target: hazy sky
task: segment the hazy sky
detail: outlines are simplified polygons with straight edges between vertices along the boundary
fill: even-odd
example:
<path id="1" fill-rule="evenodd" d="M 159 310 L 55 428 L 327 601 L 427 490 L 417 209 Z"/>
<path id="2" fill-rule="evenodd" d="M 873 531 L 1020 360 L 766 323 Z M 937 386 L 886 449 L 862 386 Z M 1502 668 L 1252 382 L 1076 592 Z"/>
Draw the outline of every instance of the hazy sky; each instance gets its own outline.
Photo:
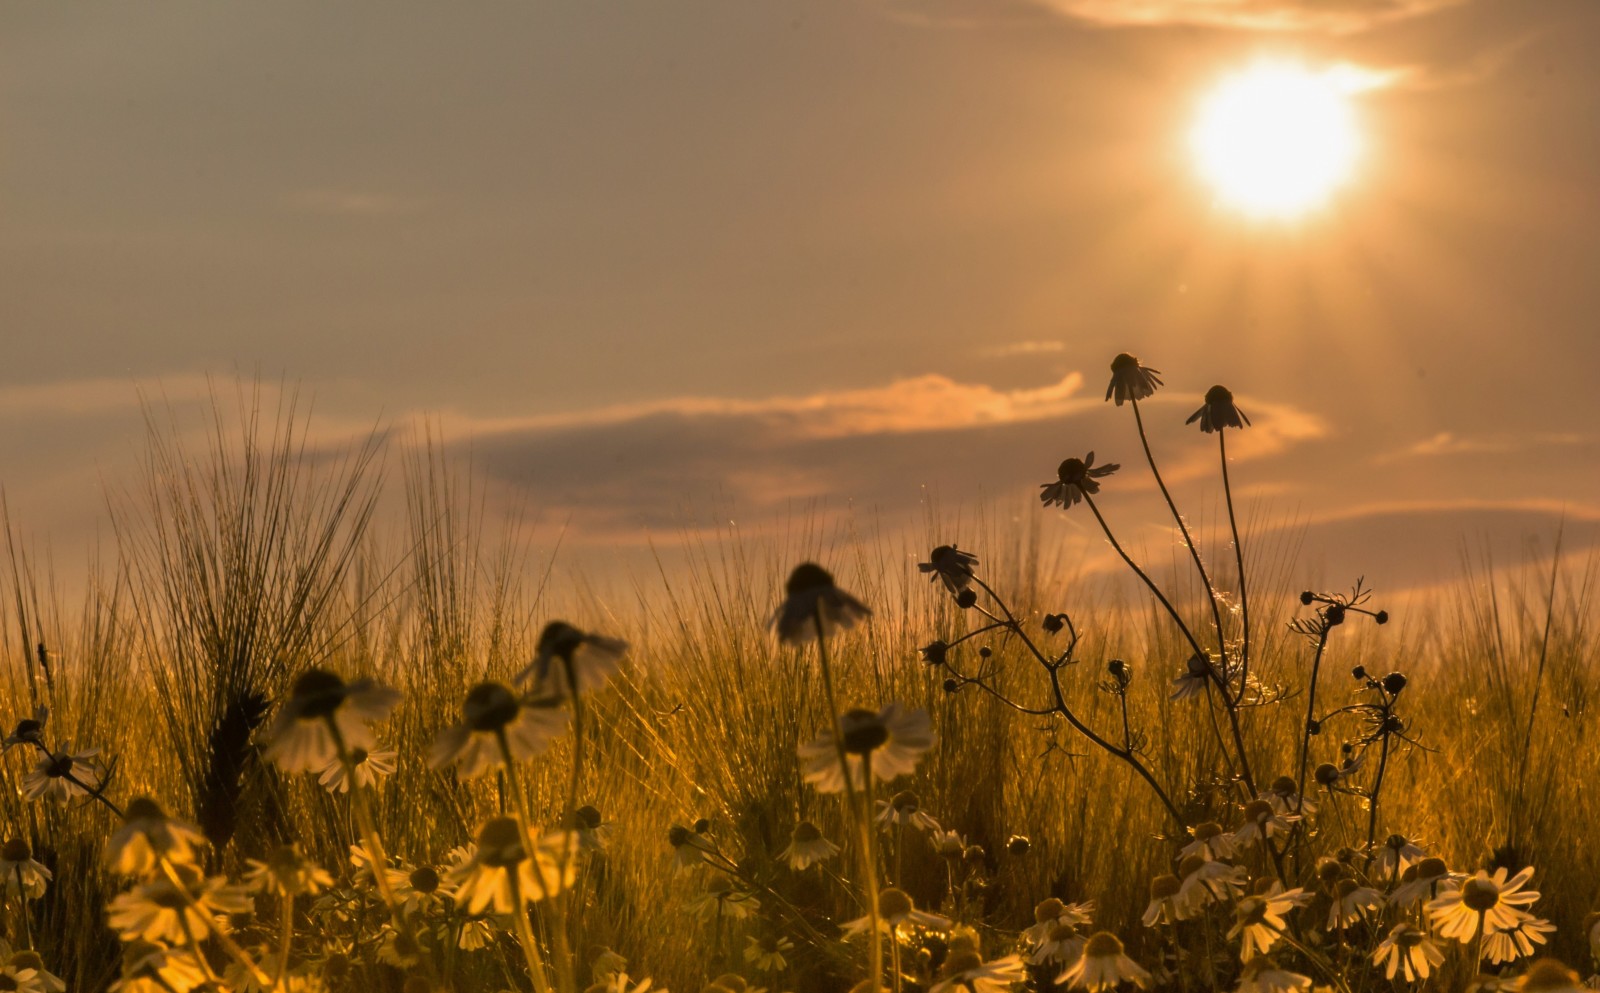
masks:
<path id="1" fill-rule="evenodd" d="M 1571 549 L 1593 545 L 1600 516 L 1600 61 L 1600 5 L 1588 0 L 913 0 L 450 4 L 388 0 L 378 3 L 0 5 L 0 474 L 16 525 L 71 559 L 104 516 L 104 485 L 128 478 L 143 434 L 139 389 L 185 408 L 237 375 L 298 383 L 316 402 L 319 439 L 433 415 L 448 441 L 531 505 L 544 529 L 571 518 L 571 555 L 597 554 L 734 516 L 755 531 L 801 508 L 916 523 L 930 493 L 947 514 L 978 498 L 1005 513 L 1049 514 L 1047 535 L 1096 547 L 1091 519 L 1028 505 L 1061 458 L 1090 451 L 1125 465 L 1102 505 L 1144 547 L 1163 542 L 1128 411 L 1101 403 L 1110 358 L 1126 349 L 1162 371 L 1168 384 L 1146 411 L 1181 501 L 1215 519 L 1214 439 L 1182 425 L 1210 384 L 1229 384 L 1256 425 L 1236 438 L 1236 483 L 1255 521 L 1306 524 L 1307 569 L 1395 588 L 1453 573 L 1460 544 L 1549 536 L 1564 517 Z M 1219 204 L 1197 176 L 1185 133 L 1208 86 L 1262 55 L 1362 66 L 1384 82 L 1356 98 L 1366 149 L 1353 179 L 1323 208 L 1293 221 L 1255 221 Z"/>

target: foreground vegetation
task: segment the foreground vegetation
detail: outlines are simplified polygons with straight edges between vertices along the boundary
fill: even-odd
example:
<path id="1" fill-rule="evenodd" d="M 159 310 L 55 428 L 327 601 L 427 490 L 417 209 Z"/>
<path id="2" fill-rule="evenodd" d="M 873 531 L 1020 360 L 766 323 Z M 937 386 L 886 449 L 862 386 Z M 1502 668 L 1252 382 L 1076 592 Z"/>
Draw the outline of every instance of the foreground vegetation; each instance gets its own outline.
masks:
<path id="1" fill-rule="evenodd" d="M 154 432 L 145 491 L 118 504 L 116 557 L 80 603 L 63 603 L 41 565 L 13 538 L 6 594 L 4 853 L 6 941 L 0 988 L 132 989 L 777 990 L 1163 988 L 1190 990 L 1567 987 L 1578 979 L 1549 955 L 1588 973 L 1600 868 L 1588 700 L 1595 688 L 1592 571 L 1465 576 L 1457 596 L 1392 617 L 1365 587 L 1306 591 L 1291 558 L 1255 550 L 1234 524 L 1225 438 L 1249 422 L 1218 386 L 1191 419 L 1217 444 L 1230 527 L 1211 555 L 1168 497 L 1186 561 L 1158 575 L 1117 539 L 1114 471 L 1091 454 L 1062 461 L 1042 500 L 1095 520 L 1139 584 L 1135 599 L 1063 577 L 1024 534 L 934 534 L 918 554 L 883 540 L 698 545 L 627 608 L 533 580 L 515 531 L 496 542 L 483 532 L 479 497 L 426 448 L 402 469 L 405 532 L 386 538 L 374 524 L 382 495 L 375 442 L 333 464 L 304 455 L 296 414 L 218 428 L 204 457 Z M 1139 405 L 1162 381 L 1131 357 L 1118 356 L 1108 394 L 1146 432 Z"/>

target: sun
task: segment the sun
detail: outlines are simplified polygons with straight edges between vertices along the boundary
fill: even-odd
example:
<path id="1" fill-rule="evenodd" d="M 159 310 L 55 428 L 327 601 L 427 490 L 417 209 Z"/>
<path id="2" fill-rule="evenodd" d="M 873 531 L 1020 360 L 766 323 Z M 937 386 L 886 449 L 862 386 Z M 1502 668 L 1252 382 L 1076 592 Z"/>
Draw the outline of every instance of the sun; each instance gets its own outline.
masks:
<path id="1" fill-rule="evenodd" d="M 1262 62 L 1223 79 L 1204 99 L 1190 139 L 1198 170 L 1224 202 L 1252 216 L 1284 218 L 1297 216 L 1322 203 L 1351 176 L 1362 148 L 1350 95 L 1361 86 L 1349 72 L 1338 69 L 1314 70 L 1289 62 Z"/>

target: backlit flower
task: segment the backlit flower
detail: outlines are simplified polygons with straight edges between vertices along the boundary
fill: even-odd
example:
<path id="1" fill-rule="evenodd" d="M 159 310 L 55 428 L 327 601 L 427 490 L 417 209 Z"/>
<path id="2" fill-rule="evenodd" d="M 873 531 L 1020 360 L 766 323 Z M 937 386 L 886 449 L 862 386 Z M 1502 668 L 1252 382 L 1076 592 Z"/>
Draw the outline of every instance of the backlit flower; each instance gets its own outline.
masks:
<path id="1" fill-rule="evenodd" d="M 1398 973 L 1407 983 L 1429 978 L 1432 970 L 1444 962 L 1444 954 L 1437 947 L 1426 932 L 1410 923 L 1403 922 L 1394 926 L 1372 954 L 1372 960 L 1375 965 L 1385 965 L 1385 978 L 1393 981 Z"/>
<path id="2" fill-rule="evenodd" d="M 1248 877 L 1244 867 L 1204 859 L 1199 856 L 1189 856 L 1182 859 L 1179 869 L 1180 887 L 1174 899 L 1179 918 L 1184 920 L 1199 916 L 1207 905 L 1238 896 L 1243 890 Z"/>
<path id="3" fill-rule="evenodd" d="M 1279 968 L 1270 956 L 1263 955 L 1252 959 L 1243 969 L 1235 993 L 1298 993 L 1311 987 L 1311 979 L 1303 975 Z"/>
<path id="4" fill-rule="evenodd" d="M 36 707 L 32 717 L 20 719 L 12 731 L 3 740 L 3 746 L 0 751 L 8 751 L 13 745 L 30 744 L 40 748 L 44 747 L 44 729 L 49 713 L 49 708 L 41 704 Z"/>
<path id="5" fill-rule="evenodd" d="M 929 988 L 929 993 L 1006 993 L 1027 978 L 1027 970 L 1019 956 L 1012 954 L 985 963 L 975 950 L 958 950 L 948 955 L 939 972 L 940 980 Z"/>
<path id="6" fill-rule="evenodd" d="M 290 899 L 300 895 L 314 895 L 333 885 L 333 880 L 328 872 L 307 859 L 301 854 L 298 845 L 289 844 L 276 847 L 264 862 L 253 859 L 245 860 L 248 867 L 244 877 L 245 885 L 250 891 Z"/>
<path id="7" fill-rule="evenodd" d="M 1150 982 L 1151 976 L 1147 971 L 1125 955 L 1122 943 L 1114 934 L 1102 931 L 1087 939 L 1082 956 L 1055 979 L 1056 984 L 1094 991 L 1114 988 L 1125 982 L 1143 988 Z"/>
<path id="8" fill-rule="evenodd" d="M 891 887 L 880 890 L 878 902 L 878 922 L 880 931 L 889 934 L 906 925 L 937 931 L 947 931 L 953 924 L 947 917 L 918 910 L 910 896 L 898 888 Z M 871 928 L 872 921 L 869 915 L 844 923 L 843 928 L 846 937 L 854 937 L 868 932 Z"/>
<path id="9" fill-rule="evenodd" d="M 464 776 L 472 778 L 498 767 L 528 759 L 540 753 L 565 731 L 569 722 L 567 712 L 557 707 L 521 701 L 508 687 L 496 682 L 481 682 L 467 693 L 462 709 L 463 720 L 442 730 L 430 748 L 428 761 L 431 767 L 439 768 L 452 763 L 459 765 Z"/>
<path id="10" fill-rule="evenodd" d="M 769 935 L 762 937 L 751 936 L 743 953 L 744 961 L 759 972 L 778 972 L 786 969 L 788 965 L 785 955 L 792 952 L 794 948 L 793 942 L 786 937 Z"/>
<path id="11" fill-rule="evenodd" d="M 780 853 L 779 858 L 786 861 L 794 871 L 801 871 L 815 864 L 838 854 L 839 848 L 823 836 L 816 826 L 809 821 L 802 821 L 795 826 L 789 846 Z"/>
<path id="12" fill-rule="evenodd" d="M 1162 385 L 1158 370 L 1143 367 L 1136 356 L 1126 353 L 1120 353 L 1115 357 L 1110 366 L 1112 374 L 1106 393 L 1105 399 L 1121 406 L 1125 401 L 1145 399 L 1154 393 L 1157 387 Z"/>
<path id="13" fill-rule="evenodd" d="M 1050 897 L 1037 904 L 1034 911 L 1035 923 L 1023 932 L 1023 938 L 1029 945 L 1036 945 L 1046 940 L 1052 931 L 1059 926 L 1068 925 L 1078 928 L 1086 927 L 1092 923 L 1094 908 L 1093 902 L 1077 903 L 1066 903 L 1058 898 Z"/>
<path id="14" fill-rule="evenodd" d="M 886 783 L 913 772 L 922 755 L 933 746 L 935 739 L 928 714 L 920 709 L 905 709 L 895 702 L 876 713 L 863 709 L 851 709 L 840 716 L 838 726 L 799 748 L 804 778 L 820 792 L 835 793 L 845 791 L 845 770 L 840 767 L 836 738 L 842 740 L 851 787 L 857 789 L 864 785 L 867 769 L 875 781 Z"/>
<path id="15" fill-rule="evenodd" d="M 366 677 L 347 684 L 336 674 L 315 667 L 302 673 L 294 682 L 289 698 L 279 709 L 264 756 L 288 773 L 321 771 L 342 755 L 355 749 L 374 750 L 377 742 L 366 722 L 385 718 L 399 702 L 401 694 Z"/>
<path id="16" fill-rule="evenodd" d="M 1029 955 L 1028 961 L 1031 965 L 1064 967 L 1074 962 L 1083 951 L 1086 939 L 1078 927 L 1070 923 L 1055 922 Z"/>
<path id="17" fill-rule="evenodd" d="M 1216 860 L 1230 858 L 1236 853 L 1236 847 L 1233 837 L 1216 822 L 1205 822 L 1190 829 L 1192 840 L 1180 849 L 1179 856 L 1198 855 L 1208 860 Z"/>
<path id="18" fill-rule="evenodd" d="M 1177 897 L 1181 889 L 1181 882 L 1176 875 L 1168 873 L 1159 875 L 1153 878 L 1150 887 L 1151 899 L 1141 918 L 1144 926 L 1171 925 L 1188 918 L 1188 914 L 1180 911 L 1177 901 Z"/>
<path id="19" fill-rule="evenodd" d="M 528 836 L 514 818 L 498 816 L 486 822 L 479 833 L 468 861 L 449 872 L 449 881 L 455 888 L 455 902 L 473 916 L 491 908 L 495 913 L 504 914 L 518 910 L 522 904 L 541 901 L 570 885 L 576 870 L 576 842 L 570 833 L 563 832 L 541 839 L 537 845 L 530 844 Z"/>
<path id="20" fill-rule="evenodd" d="M 1240 848 L 1248 848 L 1262 840 L 1287 835 L 1294 823 L 1300 819 L 1296 815 L 1279 813 L 1269 801 L 1256 798 L 1244 806 L 1244 823 L 1233 834 L 1233 839 Z"/>
<path id="21" fill-rule="evenodd" d="M 1168 699 L 1175 700 L 1190 698 L 1203 692 L 1211 680 L 1215 665 L 1207 655 L 1193 654 L 1186 663 L 1184 671 L 1173 680 L 1173 691 Z"/>
<path id="22" fill-rule="evenodd" d="M 96 758 L 100 752 L 96 749 L 74 752 L 69 747 L 55 753 L 43 755 L 37 760 L 33 769 L 25 776 L 22 786 L 23 794 L 30 800 L 45 799 L 61 803 L 75 796 L 84 796 L 99 790 L 105 774 L 105 769 Z"/>
<path id="23" fill-rule="evenodd" d="M 1508 869 L 1498 868 L 1493 875 L 1481 870 L 1473 877 L 1465 880 L 1455 889 L 1448 890 L 1426 904 L 1426 909 L 1440 936 L 1468 943 L 1477 938 L 1480 933 L 1489 934 L 1512 929 L 1530 916 L 1519 908 L 1529 906 L 1539 898 L 1539 892 L 1524 888 L 1535 871 L 1530 865 L 1508 879 Z"/>
<path id="24" fill-rule="evenodd" d="M 0 886 L 10 897 L 22 894 L 31 899 L 42 897 L 52 876 L 50 870 L 32 858 L 31 847 L 25 839 L 12 836 L 0 849 Z"/>
<path id="25" fill-rule="evenodd" d="M 1494 931 L 1487 936 L 1484 946 L 1484 956 L 1490 963 L 1501 964 L 1532 955 L 1536 946 L 1546 944 L 1548 934 L 1552 933 L 1557 929 L 1549 921 L 1525 915 L 1512 927 Z"/>
<path id="26" fill-rule="evenodd" d="M 383 780 L 395 772 L 397 753 L 394 749 L 370 751 L 364 748 L 351 749 L 351 763 L 358 788 L 376 788 L 381 785 Z M 330 793 L 348 793 L 350 781 L 345 763 L 337 758 L 322 770 L 318 778 L 319 784 Z"/>
<path id="27" fill-rule="evenodd" d="M 1068 458 L 1059 464 L 1057 481 L 1041 485 L 1040 499 L 1046 506 L 1057 505 L 1068 508 L 1099 491 L 1098 479 L 1106 477 L 1120 469 L 1120 464 L 1109 464 L 1094 467 L 1094 453 L 1090 452 L 1084 459 Z"/>
<path id="28" fill-rule="evenodd" d="M 1383 897 L 1376 889 L 1359 885 L 1354 879 L 1342 878 L 1333 884 L 1332 898 L 1327 923 L 1328 930 L 1345 928 L 1365 919 L 1383 907 Z"/>
<path id="29" fill-rule="evenodd" d="M 704 892 L 691 903 L 691 907 L 706 921 L 721 919 L 743 920 L 759 909 L 760 903 L 753 893 L 736 886 L 732 878 L 726 875 L 718 874 L 710 877 L 706 882 Z"/>
<path id="30" fill-rule="evenodd" d="M 918 794 L 909 790 L 902 790 L 894 794 L 890 799 L 878 801 L 875 821 L 886 832 L 898 827 L 910 826 L 929 832 L 941 830 L 938 822 L 921 808 Z"/>
<path id="31" fill-rule="evenodd" d="M 1240 429 L 1250 424 L 1248 417 L 1235 405 L 1232 393 L 1223 386 L 1215 385 L 1207 391 L 1203 405 L 1186 420 L 1186 424 L 1193 423 L 1198 420 L 1202 431 L 1208 433 L 1216 432 L 1228 427 Z"/>
<path id="32" fill-rule="evenodd" d="M 120 978 L 109 987 L 111 993 L 188 993 L 206 984 L 206 973 L 191 951 L 184 949 L 167 948 L 148 941 L 136 940 L 124 946 Z"/>
<path id="33" fill-rule="evenodd" d="M 955 545 L 941 545 L 932 550 L 929 562 L 918 564 L 919 572 L 930 574 L 930 581 L 940 580 L 952 594 L 960 592 L 971 584 L 973 577 L 973 566 L 978 563 L 978 558 L 971 553 L 960 551 Z"/>
<path id="34" fill-rule="evenodd" d="M 217 916 L 249 911 L 253 905 L 242 888 L 233 885 L 224 877 L 204 877 L 199 870 L 190 866 L 174 865 L 171 879 L 165 874 L 156 876 L 113 898 L 108 907 L 108 924 L 126 941 L 142 940 L 173 945 L 187 945 L 201 940 L 215 928 Z"/>
<path id="35" fill-rule="evenodd" d="M 1295 906 L 1294 899 L 1281 897 L 1275 899 L 1262 895 L 1249 895 L 1238 900 L 1234 908 L 1234 924 L 1226 936 L 1230 939 L 1238 938 L 1241 943 L 1240 951 L 1241 961 L 1248 962 L 1257 955 L 1269 951 L 1286 930 L 1286 923 L 1282 915 Z"/>
<path id="36" fill-rule="evenodd" d="M 552 621 L 547 624 L 541 633 L 532 662 L 512 680 L 519 685 L 532 678 L 535 695 L 562 699 L 577 695 L 587 695 L 601 689 L 617 671 L 628 647 L 627 643 L 621 640 L 585 632 L 563 621 Z"/>
<path id="37" fill-rule="evenodd" d="M 871 615 L 871 611 L 857 599 L 837 587 L 831 574 L 814 563 L 804 563 L 793 570 L 786 583 L 786 597 L 771 621 L 782 643 L 803 644 L 816 638 L 819 623 L 824 637 L 837 629 L 848 629 Z"/>
<path id="38" fill-rule="evenodd" d="M 132 800 L 126 809 L 124 823 L 108 840 L 105 851 L 105 861 L 113 872 L 130 876 L 144 875 L 154 870 L 160 858 L 176 864 L 193 864 L 195 848 L 205 843 L 205 838 L 196 827 L 186 822 L 168 817 L 154 800 L 141 796 Z"/>
<path id="39" fill-rule="evenodd" d="M 716 852 L 716 847 L 711 841 L 699 833 L 681 825 L 673 825 L 668 831 L 668 839 L 674 853 L 674 861 L 679 869 L 687 868 L 707 860 L 707 856 L 712 855 Z"/>
<path id="40" fill-rule="evenodd" d="M 1397 877 L 1412 865 L 1421 861 L 1426 855 L 1420 846 L 1406 836 L 1392 833 L 1376 851 L 1375 867 L 1379 876 L 1387 878 Z"/>
<path id="41" fill-rule="evenodd" d="M 1408 907 L 1420 901 L 1433 900 L 1445 887 L 1454 888 L 1464 876 L 1450 871 L 1444 861 L 1436 857 L 1428 857 L 1402 872 L 1401 883 L 1388 898 L 1393 906 Z"/>

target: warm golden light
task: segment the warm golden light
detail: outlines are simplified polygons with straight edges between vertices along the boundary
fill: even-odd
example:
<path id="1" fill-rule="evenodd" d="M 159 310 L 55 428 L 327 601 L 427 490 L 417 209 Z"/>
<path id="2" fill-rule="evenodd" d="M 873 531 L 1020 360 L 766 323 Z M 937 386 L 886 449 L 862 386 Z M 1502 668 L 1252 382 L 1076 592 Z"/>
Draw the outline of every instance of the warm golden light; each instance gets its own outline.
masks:
<path id="1" fill-rule="evenodd" d="M 1349 96 L 1360 84 L 1350 73 L 1337 70 L 1314 71 L 1292 63 L 1262 63 L 1223 80 L 1206 98 L 1190 138 L 1200 171 L 1222 200 L 1252 215 L 1273 217 L 1290 217 L 1320 204 L 1349 177 L 1361 148 Z"/>

